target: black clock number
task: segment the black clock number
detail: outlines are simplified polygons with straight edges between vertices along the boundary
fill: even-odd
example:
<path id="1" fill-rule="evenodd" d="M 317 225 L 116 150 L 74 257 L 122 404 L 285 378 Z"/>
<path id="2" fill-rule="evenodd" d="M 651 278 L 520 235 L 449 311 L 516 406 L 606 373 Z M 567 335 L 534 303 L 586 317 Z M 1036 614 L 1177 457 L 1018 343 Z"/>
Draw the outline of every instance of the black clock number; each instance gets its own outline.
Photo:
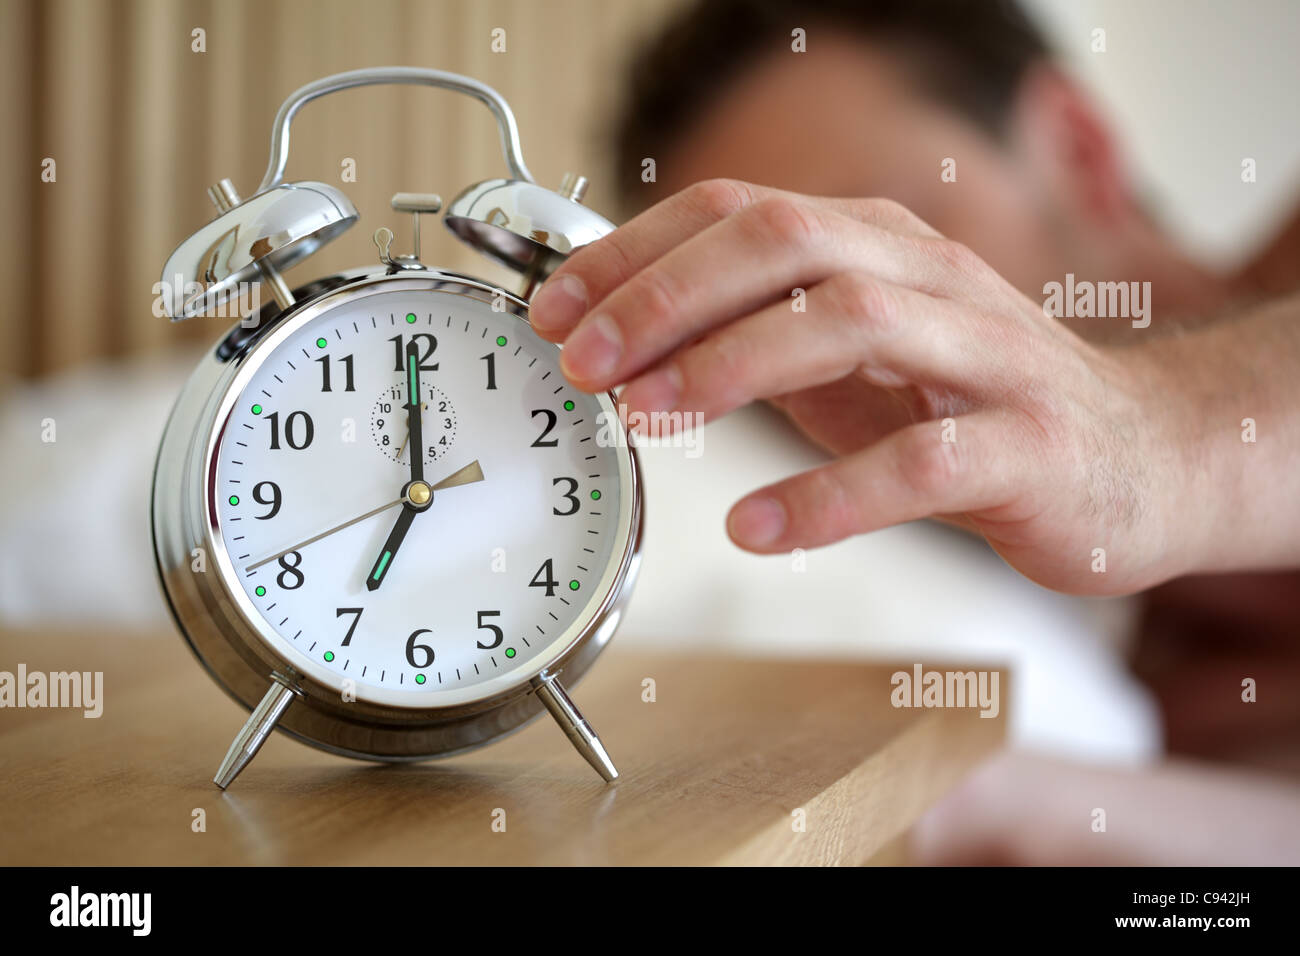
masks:
<path id="1" fill-rule="evenodd" d="M 350 354 L 339 359 L 345 370 L 345 392 L 355 392 L 353 373 L 353 355 Z M 314 361 L 321 365 L 322 375 L 322 392 L 331 392 L 330 356 L 325 356 Z"/>
<path id="2" fill-rule="evenodd" d="M 559 444 L 557 439 L 546 439 L 557 423 L 557 415 L 549 409 L 539 409 L 531 411 L 531 417 L 535 418 L 540 415 L 545 417 L 547 423 L 540 436 L 532 443 L 531 447 L 555 447 Z"/>
<path id="3" fill-rule="evenodd" d="M 487 381 L 486 390 L 497 390 L 495 371 L 495 353 L 490 353 L 480 358 L 487 363 Z"/>
<path id="4" fill-rule="evenodd" d="M 280 556 L 277 562 L 282 569 L 276 579 L 277 585 L 284 590 L 295 590 L 301 587 L 306 579 L 299 567 L 301 556 L 300 552 L 292 551 Z"/>
<path id="5" fill-rule="evenodd" d="M 406 644 L 406 657 L 411 666 L 420 669 L 429 667 L 435 659 L 435 654 L 432 648 L 425 644 L 416 643 L 416 638 L 423 634 L 432 633 L 431 629 L 417 629 L 411 633 Z M 422 664 L 416 660 L 416 651 L 423 652 L 424 660 Z"/>
<path id="6" fill-rule="evenodd" d="M 354 614 L 355 616 L 347 630 L 346 634 L 342 641 L 340 646 L 348 646 L 350 643 L 356 628 L 364 609 L 359 607 L 352 607 L 348 608 L 336 608 L 336 618 L 341 617 L 346 614 Z"/>
<path id="7" fill-rule="evenodd" d="M 534 576 L 530 583 L 529 587 L 540 587 L 545 588 L 546 597 L 554 596 L 558 582 L 553 575 L 552 559 L 546 559 Z"/>
<path id="8" fill-rule="evenodd" d="M 438 371 L 439 363 L 431 363 L 427 362 L 437 347 L 437 340 L 434 335 L 427 333 L 415 333 L 410 337 L 414 340 L 422 340 L 424 343 L 419 366 L 420 371 Z M 404 337 L 400 334 L 387 339 L 395 344 L 395 372 L 406 372 L 405 347 Z"/>
<path id="9" fill-rule="evenodd" d="M 281 508 L 282 500 L 281 490 L 276 483 L 269 481 L 261 481 L 254 486 L 252 494 L 254 499 L 257 503 L 271 506 L 267 514 L 255 516 L 257 520 L 268 520 L 276 516 Z M 270 488 L 270 498 L 263 497 L 263 488 Z"/>
<path id="10" fill-rule="evenodd" d="M 296 450 L 303 450 L 311 445 L 314 435 L 314 424 L 309 414 L 304 411 L 294 411 L 286 417 L 284 425 L 284 439 L 289 448 Z M 267 415 L 271 431 L 270 450 L 277 450 L 281 449 L 279 412 Z"/>
<path id="11" fill-rule="evenodd" d="M 495 636 L 494 640 L 489 644 L 485 644 L 480 641 L 476 643 L 478 648 L 490 650 L 500 646 L 503 640 L 504 636 L 502 629 L 498 626 L 494 624 L 484 624 L 484 617 L 500 616 L 501 611 L 478 611 L 478 628 L 481 630 L 490 630 Z"/>
<path id="12" fill-rule="evenodd" d="M 564 498 L 571 503 L 572 507 L 562 512 L 559 508 L 553 508 L 553 514 L 557 516 L 568 516 L 576 514 L 579 510 L 580 506 L 580 502 L 575 493 L 578 488 L 578 480 L 568 477 L 561 477 L 553 479 L 553 486 L 566 482 L 569 484 L 569 491 L 562 493 Z"/>

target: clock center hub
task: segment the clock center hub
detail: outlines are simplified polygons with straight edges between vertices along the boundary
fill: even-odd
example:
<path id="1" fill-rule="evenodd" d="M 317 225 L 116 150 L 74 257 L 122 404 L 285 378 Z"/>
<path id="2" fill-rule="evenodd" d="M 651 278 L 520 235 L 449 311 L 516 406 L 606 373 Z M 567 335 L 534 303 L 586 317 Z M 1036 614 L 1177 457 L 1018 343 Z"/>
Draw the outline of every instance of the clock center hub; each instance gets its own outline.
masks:
<path id="1" fill-rule="evenodd" d="M 402 498 L 405 504 L 418 511 L 426 510 L 430 505 L 433 499 L 433 491 L 430 485 L 421 479 L 407 483 L 403 490 Z"/>

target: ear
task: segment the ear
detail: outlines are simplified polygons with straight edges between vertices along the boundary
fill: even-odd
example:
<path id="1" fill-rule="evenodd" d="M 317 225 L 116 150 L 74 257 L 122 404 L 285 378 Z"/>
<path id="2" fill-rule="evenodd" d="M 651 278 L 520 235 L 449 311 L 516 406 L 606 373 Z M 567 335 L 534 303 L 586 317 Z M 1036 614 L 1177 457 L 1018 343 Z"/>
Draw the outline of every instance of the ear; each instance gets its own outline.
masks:
<path id="1" fill-rule="evenodd" d="M 1022 82 L 1012 114 L 1012 135 L 1034 169 L 1036 178 L 1052 192 L 1057 200 L 1069 204 L 1078 214 L 1095 221 L 1116 221 L 1134 210 L 1132 195 L 1111 131 L 1078 85 L 1053 65 L 1042 65 L 1031 68 Z"/>

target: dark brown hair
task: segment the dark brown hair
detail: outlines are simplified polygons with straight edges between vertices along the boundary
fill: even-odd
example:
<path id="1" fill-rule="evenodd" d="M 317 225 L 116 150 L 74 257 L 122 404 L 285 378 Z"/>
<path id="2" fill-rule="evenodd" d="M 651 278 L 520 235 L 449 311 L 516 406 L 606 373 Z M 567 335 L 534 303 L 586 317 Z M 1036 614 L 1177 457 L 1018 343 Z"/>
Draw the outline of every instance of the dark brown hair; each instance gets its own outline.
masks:
<path id="1" fill-rule="evenodd" d="M 915 62 L 915 75 L 925 90 L 995 136 L 1001 133 L 1018 87 L 1028 66 L 1050 54 L 1045 40 L 1012 0 L 696 0 L 639 53 L 631 65 L 624 104 L 614 128 L 618 186 L 625 196 L 639 185 L 642 158 L 658 155 L 678 137 L 728 83 L 770 51 L 789 50 L 794 27 L 809 30 L 808 44 L 816 44 L 818 28 L 907 48 Z"/>

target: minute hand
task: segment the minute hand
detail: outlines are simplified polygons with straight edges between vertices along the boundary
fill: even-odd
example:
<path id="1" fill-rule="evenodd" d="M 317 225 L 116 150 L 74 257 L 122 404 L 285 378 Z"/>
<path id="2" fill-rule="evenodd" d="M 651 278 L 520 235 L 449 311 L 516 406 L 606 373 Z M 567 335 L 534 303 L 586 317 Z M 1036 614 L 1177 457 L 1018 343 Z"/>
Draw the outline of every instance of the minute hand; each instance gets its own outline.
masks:
<path id="1" fill-rule="evenodd" d="M 411 481 L 422 481 L 424 477 L 423 458 L 425 451 L 422 438 L 422 404 L 420 400 L 420 363 L 418 342 L 413 336 L 406 348 L 407 405 L 409 432 L 408 442 L 410 446 L 410 469 Z"/>

